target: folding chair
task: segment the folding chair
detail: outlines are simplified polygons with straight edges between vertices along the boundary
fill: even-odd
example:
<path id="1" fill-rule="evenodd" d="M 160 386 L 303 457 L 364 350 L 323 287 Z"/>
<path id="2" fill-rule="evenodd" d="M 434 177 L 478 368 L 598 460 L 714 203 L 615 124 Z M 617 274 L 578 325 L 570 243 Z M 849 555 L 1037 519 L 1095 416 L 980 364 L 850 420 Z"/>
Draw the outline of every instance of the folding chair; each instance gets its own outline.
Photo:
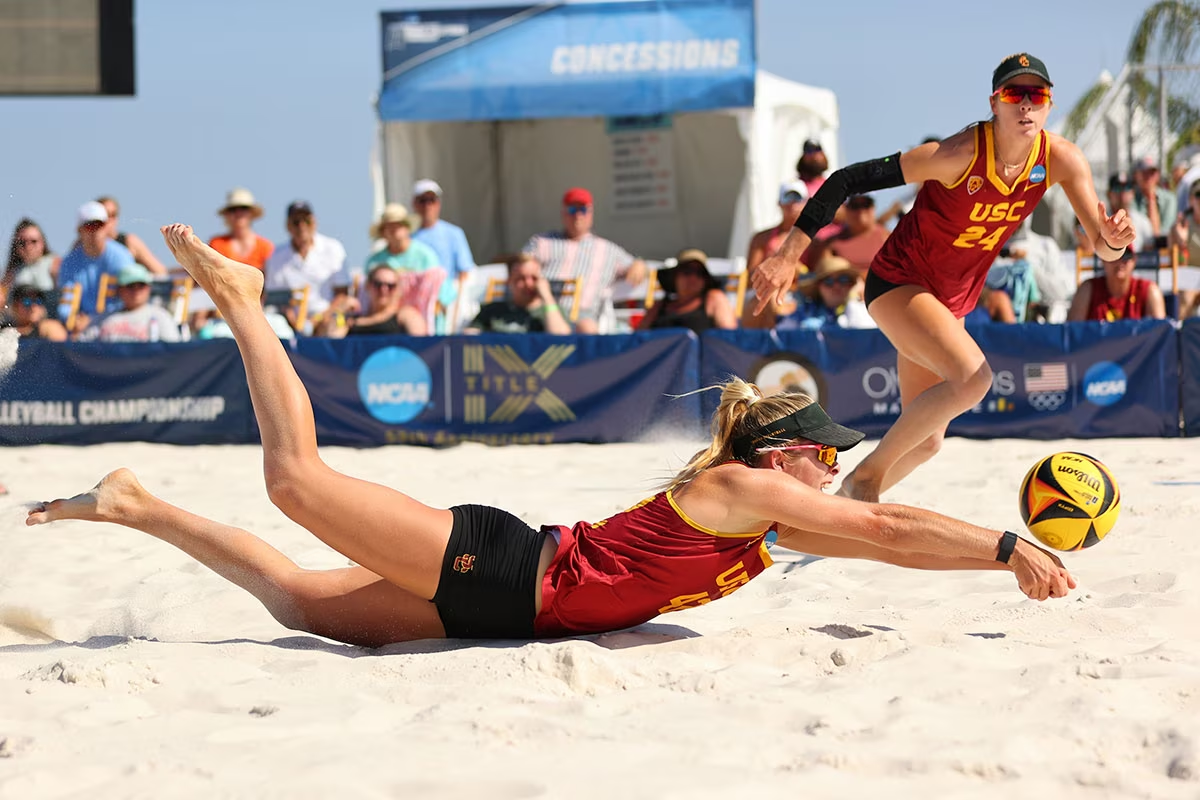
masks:
<path id="1" fill-rule="evenodd" d="M 81 305 L 82 293 L 80 283 L 70 283 L 57 288 L 57 302 L 52 304 L 57 310 L 57 316 L 62 321 L 69 332 L 74 332 Z"/>
<path id="2" fill-rule="evenodd" d="M 263 299 L 263 305 L 264 309 L 270 308 L 287 316 L 289 322 L 297 332 L 303 331 L 308 321 L 307 316 L 309 297 L 311 287 L 306 285 L 301 287 L 269 290 L 264 292 Z"/>

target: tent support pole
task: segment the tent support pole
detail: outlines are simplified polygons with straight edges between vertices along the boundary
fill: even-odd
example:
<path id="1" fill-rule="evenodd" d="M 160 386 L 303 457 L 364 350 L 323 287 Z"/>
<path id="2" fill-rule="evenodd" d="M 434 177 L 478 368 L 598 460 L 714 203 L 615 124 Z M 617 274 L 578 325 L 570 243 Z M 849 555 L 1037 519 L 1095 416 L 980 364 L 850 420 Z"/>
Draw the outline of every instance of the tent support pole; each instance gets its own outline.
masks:
<path id="1" fill-rule="evenodd" d="M 494 206 L 494 220 L 500 252 L 508 252 L 505 207 L 505 187 L 503 181 L 502 149 L 500 121 L 491 121 L 491 143 L 493 174 L 493 179 L 496 195 Z"/>

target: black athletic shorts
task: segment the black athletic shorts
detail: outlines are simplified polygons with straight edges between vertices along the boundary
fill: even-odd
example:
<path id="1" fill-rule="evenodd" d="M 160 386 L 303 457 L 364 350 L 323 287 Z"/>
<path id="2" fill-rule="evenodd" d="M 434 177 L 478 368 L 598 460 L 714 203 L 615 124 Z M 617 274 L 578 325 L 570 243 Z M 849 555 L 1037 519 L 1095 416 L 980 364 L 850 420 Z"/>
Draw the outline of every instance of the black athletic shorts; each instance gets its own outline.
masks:
<path id="1" fill-rule="evenodd" d="M 535 530 L 510 513 L 489 506 L 463 505 L 452 507 L 453 527 L 444 557 L 439 583 L 433 599 L 448 638 L 503 638 L 526 639 L 534 637 L 535 600 L 537 571 L 546 532 Z"/>
<path id="2" fill-rule="evenodd" d="M 864 302 L 868 308 L 873 301 L 884 294 L 903 285 L 890 282 L 877 275 L 874 271 L 868 271 L 865 282 L 864 291 Z"/>

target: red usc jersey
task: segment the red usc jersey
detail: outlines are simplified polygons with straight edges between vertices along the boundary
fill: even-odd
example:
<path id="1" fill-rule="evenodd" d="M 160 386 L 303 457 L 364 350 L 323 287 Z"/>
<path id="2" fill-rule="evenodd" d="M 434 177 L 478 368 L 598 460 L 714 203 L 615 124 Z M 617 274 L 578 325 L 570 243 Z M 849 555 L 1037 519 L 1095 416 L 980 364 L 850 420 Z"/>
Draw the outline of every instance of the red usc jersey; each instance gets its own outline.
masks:
<path id="1" fill-rule="evenodd" d="M 1094 321 L 1114 321 L 1124 319 L 1138 320 L 1143 318 L 1148 295 L 1152 284 L 1149 280 L 1134 277 L 1132 280 L 1129 292 L 1124 296 L 1119 297 L 1110 295 L 1107 284 L 1104 277 L 1091 279 L 1091 294 L 1086 319 Z"/>
<path id="2" fill-rule="evenodd" d="M 561 535 L 559 550 L 543 578 L 543 608 L 535 620 L 535 634 L 545 637 L 609 631 L 637 625 L 660 614 L 705 604 L 734 592 L 773 563 L 765 547 L 766 530 L 740 533 L 717 532 L 699 525 L 682 513 L 668 490 L 598 523 L 579 522 L 572 528 L 555 525 Z"/>
<path id="3" fill-rule="evenodd" d="M 975 124 L 975 152 L 969 168 L 954 184 L 947 186 L 938 181 L 926 181 L 918 193 L 912 212 L 903 217 L 874 259 L 869 269 L 885 280 L 895 284 L 923 286 L 942 301 L 959 319 L 974 309 L 995 256 L 1041 199 L 1050 183 L 1049 166 L 1049 140 L 1045 131 L 1039 133 L 1021 174 L 1007 187 L 996 171 L 991 121 Z"/>

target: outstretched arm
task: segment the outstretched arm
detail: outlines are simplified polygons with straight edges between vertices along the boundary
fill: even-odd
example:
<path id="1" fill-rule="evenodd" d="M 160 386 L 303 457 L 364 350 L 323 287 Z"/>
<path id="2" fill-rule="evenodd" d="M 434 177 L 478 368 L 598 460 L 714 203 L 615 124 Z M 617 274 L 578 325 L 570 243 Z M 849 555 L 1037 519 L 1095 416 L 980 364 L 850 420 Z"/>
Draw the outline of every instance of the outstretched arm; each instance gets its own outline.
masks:
<path id="1" fill-rule="evenodd" d="M 1097 254 L 1102 260 L 1110 261 L 1118 258 L 1135 239 L 1135 231 L 1131 220 L 1122 208 L 1109 217 L 1104 204 L 1098 199 L 1090 166 L 1077 146 L 1062 137 L 1054 136 L 1052 140 L 1050 174 L 1055 183 L 1060 183 Z"/>
<path id="2" fill-rule="evenodd" d="M 994 560 L 906 552 L 890 549 L 868 542 L 812 532 L 784 526 L 779 526 L 777 545 L 793 551 L 822 557 L 866 559 L 908 568 L 931 570 L 1009 570 L 1010 566 Z"/>
<path id="3" fill-rule="evenodd" d="M 924 144 L 905 153 L 856 164 L 836 170 L 808 202 L 796 224 L 775 255 L 763 261 L 751 276 L 756 295 L 754 314 L 759 314 L 772 303 L 781 303 L 795 275 L 795 266 L 817 231 L 832 220 L 844 201 L 851 195 L 931 180 L 937 180 L 950 183 L 958 179 L 967 168 L 974 153 L 974 130 L 968 130 L 940 143 Z"/>

